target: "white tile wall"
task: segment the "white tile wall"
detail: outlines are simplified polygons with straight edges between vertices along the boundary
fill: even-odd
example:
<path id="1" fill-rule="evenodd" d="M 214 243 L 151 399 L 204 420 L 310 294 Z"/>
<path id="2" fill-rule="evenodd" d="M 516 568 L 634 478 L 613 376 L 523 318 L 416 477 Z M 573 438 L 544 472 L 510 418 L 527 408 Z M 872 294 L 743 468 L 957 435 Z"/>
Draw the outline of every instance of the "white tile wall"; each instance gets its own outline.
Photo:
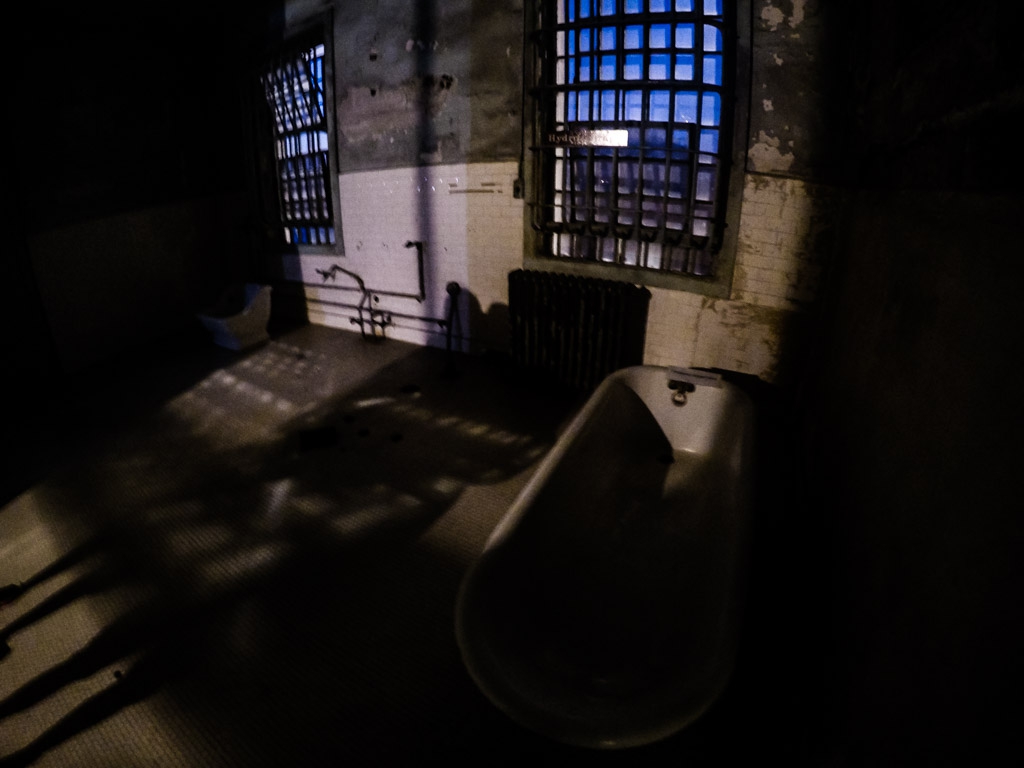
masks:
<path id="1" fill-rule="evenodd" d="M 693 365 L 700 316 L 705 297 L 695 294 L 652 287 L 647 330 L 644 361 L 651 365 Z"/>
<path id="2" fill-rule="evenodd" d="M 404 247 L 408 240 L 424 243 L 424 300 L 379 294 L 373 307 L 392 314 L 393 325 L 387 328 L 387 336 L 417 343 L 443 345 L 444 331 L 437 321 L 447 318 L 448 303 L 447 284 L 457 282 L 463 290 L 460 304 L 465 336 L 474 335 L 469 312 L 472 305 L 479 305 L 484 313 L 493 303 L 507 303 L 507 272 L 522 264 L 522 202 L 513 198 L 513 186 L 518 172 L 517 163 L 501 163 L 435 166 L 343 174 L 339 179 L 344 257 L 290 256 L 286 275 L 307 282 L 323 282 L 316 269 L 327 269 L 335 263 L 359 275 L 371 291 L 416 294 L 420 290 L 415 248 Z M 350 330 L 358 330 L 351 323 L 352 311 L 309 303 L 310 321 Z M 358 302 L 354 280 L 341 274 L 324 285 L 352 287 L 350 302 Z M 324 298 L 333 292 L 312 287 L 305 290 L 308 299 Z"/>
<path id="3" fill-rule="evenodd" d="M 830 191 L 798 180 L 748 174 L 744 190 L 738 249 L 732 294 L 733 299 L 761 306 L 781 309 L 800 310 L 815 298 L 821 271 L 819 236 L 828 217 L 834 209 L 835 197 Z"/>
<path id="4" fill-rule="evenodd" d="M 748 173 L 745 181 L 735 273 L 730 300 L 715 300 L 674 291 L 653 289 L 645 356 L 648 364 L 716 367 L 757 375 L 769 381 L 778 377 L 780 359 L 794 316 L 804 311 L 816 295 L 828 239 L 823 236 L 831 224 L 839 201 L 834 191 L 795 180 Z"/>
<path id="5" fill-rule="evenodd" d="M 508 273 L 522 265 L 524 205 L 512 196 L 518 167 L 515 162 L 398 169 L 347 174 L 340 177 L 344 257 L 289 256 L 287 275 L 320 284 L 316 269 L 328 269 L 333 262 L 359 274 L 370 289 L 415 294 L 419 286 L 414 249 L 404 248 L 406 240 L 424 242 L 426 295 L 423 301 L 381 295 L 376 307 L 394 314 L 387 336 L 422 344 L 444 344 L 444 331 L 436 321 L 447 316 L 446 284 L 455 280 L 463 289 L 461 309 L 465 333 L 489 346 L 504 342 Z M 815 294 L 821 269 L 822 231 L 827 228 L 835 200 L 830 191 L 796 180 L 749 174 L 746 179 L 733 290 L 729 300 L 713 300 L 696 294 L 653 288 L 644 359 L 648 364 L 720 367 L 774 379 L 784 336 L 793 314 L 803 311 Z M 312 303 L 309 308 L 311 321 L 351 330 L 350 313 Z M 358 301 L 354 281 L 340 274 L 332 286 L 348 286 L 351 303 Z M 307 298 L 327 297 L 330 292 L 309 286 Z"/>

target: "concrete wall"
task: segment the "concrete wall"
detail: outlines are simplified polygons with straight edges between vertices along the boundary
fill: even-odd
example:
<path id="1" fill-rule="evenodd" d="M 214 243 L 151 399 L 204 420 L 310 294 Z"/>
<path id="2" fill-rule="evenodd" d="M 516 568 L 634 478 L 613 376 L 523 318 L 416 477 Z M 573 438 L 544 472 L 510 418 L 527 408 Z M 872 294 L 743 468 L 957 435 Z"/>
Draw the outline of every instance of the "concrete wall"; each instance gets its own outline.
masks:
<path id="1" fill-rule="evenodd" d="M 415 2 L 411 0 L 385 0 L 381 2 L 335 2 L 335 89 L 340 168 L 343 173 L 383 168 L 518 160 L 520 155 L 522 79 L 522 0 L 491 2 L 487 0 L 447 0 L 443 2 Z"/>
<path id="2" fill-rule="evenodd" d="M 428 3 L 399 0 L 323 3 L 295 0 L 286 4 L 286 19 L 293 29 L 329 6 L 334 12 L 335 83 L 344 255 L 335 260 L 380 292 L 377 308 L 390 312 L 396 324 L 387 335 L 425 343 L 440 343 L 438 319 L 446 313 L 445 283 L 456 279 L 466 291 L 463 317 L 470 317 L 469 333 L 483 345 L 503 345 L 505 331 L 501 321 L 507 272 L 522 265 L 523 202 L 514 195 L 521 150 L 523 3 L 519 0 L 497 3 L 474 0 Z M 734 284 L 729 298 L 716 300 L 680 291 L 654 289 L 645 356 L 647 363 L 722 367 L 775 380 L 785 378 L 798 354 L 806 308 L 813 305 L 819 278 L 832 246 L 832 221 L 841 197 L 832 185 L 821 106 L 823 67 L 821 14 L 814 2 L 785 4 L 786 9 L 758 0 L 753 4 L 753 94 L 748 155 Z M 305 281 L 311 319 L 352 330 L 351 292 L 336 292 L 336 284 L 315 285 L 326 262 L 320 256 L 285 256 L 284 275 Z M 387 292 L 404 292 L 417 279 L 408 251 L 401 246 L 410 239 L 425 242 L 427 295 L 424 301 L 386 296 Z"/>

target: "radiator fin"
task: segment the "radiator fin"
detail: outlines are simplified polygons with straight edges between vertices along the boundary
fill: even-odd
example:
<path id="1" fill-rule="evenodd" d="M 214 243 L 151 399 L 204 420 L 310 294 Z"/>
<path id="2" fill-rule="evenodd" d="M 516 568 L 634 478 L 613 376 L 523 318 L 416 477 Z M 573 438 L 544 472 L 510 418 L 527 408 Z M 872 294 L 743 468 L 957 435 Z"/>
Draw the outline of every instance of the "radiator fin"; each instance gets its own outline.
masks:
<path id="1" fill-rule="evenodd" d="M 642 363 L 650 292 L 645 288 L 624 282 L 522 269 L 509 273 L 509 312 L 511 328 L 511 354 L 514 363 L 522 369 L 544 374 L 570 389 L 584 392 L 592 390 L 608 374 L 621 368 Z"/>

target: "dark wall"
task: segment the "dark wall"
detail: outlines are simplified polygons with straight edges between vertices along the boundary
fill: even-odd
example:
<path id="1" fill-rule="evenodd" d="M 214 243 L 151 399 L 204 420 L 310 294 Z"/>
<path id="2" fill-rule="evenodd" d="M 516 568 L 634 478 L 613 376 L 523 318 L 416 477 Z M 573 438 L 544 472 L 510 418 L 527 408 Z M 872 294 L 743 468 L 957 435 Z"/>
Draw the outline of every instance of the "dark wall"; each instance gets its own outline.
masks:
<path id="1" fill-rule="evenodd" d="M 992 5 L 966 15 L 951 3 L 877 2 L 847 8 L 829 34 L 848 59 L 833 85 L 851 94 L 847 109 L 856 176 L 839 230 L 837 258 L 823 302 L 812 384 L 807 388 L 805 460 L 813 491 L 808 516 L 824 516 L 831 538 L 806 540 L 808 579 L 831 577 L 818 602 L 824 643 L 819 660 L 818 745 L 831 765 L 999 764 L 996 756 L 1013 744 L 1020 755 L 1020 731 L 1011 713 L 1020 711 L 1024 633 L 1021 551 L 1024 535 L 1017 481 L 1022 453 L 1016 431 L 1024 421 L 1015 370 L 1024 339 L 1019 314 L 1024 273 L 1020 258 L 1024 216 L 1020 163 L 1008 129 L 1024 121 L 1021 47 L 1009 38 L 1016 25 L 1011 12 Z"/>
<path id="2" fill-rule="evenodd" d="M 214 3 L 200 16 L 198 3 L 138 4 L 132 8 L 71 4 L 19 25 L 20 53 L 16 78 L 23 152 L 17 157 L 28 202 L 29 230 L 48 229 L 76 221 L 236 189 L 244 173 L 244 148 L 238 139 L 239 111 L 237 77 L 243 69 L 237 22 L 226 3 Z"/>
<path id="3" fill-rule="evenodd" d="M 19 23 L 18 102 L 24 106 L 22 172 L 29 200 L 31 230 L 73 221 L 236 190 L 243 185 L 249 168 L 248 149 L 244 141 L 243 79 L 251 76 L 266 47 L 279 38 L 283 14 L 277 1 L 188 0 L 165 4 L 106 5 L 60 4 L 28 14 L 29 21 Z"/>
<path id="4" fill-rule="evenodd" d="M 965 16 L 957 3 L 904 0 L 894 7 L 876 3 L 854 23 L 858 40 L 850 44 L 853 103 L 858 106 L 850 117 L 859 135 L 865 177 L 885 187 L 952 190 L 1020 196 L 1020 164 L 1012 150 L 1022 108 L 1021 67 L 1024 58 L 1016 34 L 1022 15 L 1007 4 L 983 3 Z"/>
<path id="5" fill-rule="evenodd" d="M 49 336 L 49 365 L 15 362 L 14 370 L 28 379 L 48 378 L 48 370 L 75 371 L 190 324 L 192 311 L 212 298 L 226 279 L 244 274 L 252 256 L 250 190 L 251 172 L 244 80 L 281 20 L 280 3 L 244 3 L 239 0 L 193 1 L 167 4 L 137 4 L 131 8 L 98 4 L 36 4 L 20 15 L 8 46 L 10 126 L 13 132 L 9 185 L 20 204 L 12 230 L 20 245 L 14 250 L 25 291 L 12 315 L 28 336 Z"/>

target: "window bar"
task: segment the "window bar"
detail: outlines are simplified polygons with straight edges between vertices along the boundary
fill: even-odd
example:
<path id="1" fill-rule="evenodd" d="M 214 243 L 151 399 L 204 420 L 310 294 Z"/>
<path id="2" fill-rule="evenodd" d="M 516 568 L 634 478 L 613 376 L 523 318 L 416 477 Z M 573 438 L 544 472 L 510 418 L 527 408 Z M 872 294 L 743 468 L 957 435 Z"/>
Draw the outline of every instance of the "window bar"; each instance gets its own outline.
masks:
<path id="1" fill-rule="evenodd" d="M 329 171 L 325 148 L 315 156 L 315 168 L 317 176 L 318 195 L 318 199 L 320 206 L 320 218 L 326 224 L 330 217 L 326 181 Z"/>
<path id="2" fill-rule="evenodd" d="M 694 175 L 694 141 L 698 131 L 685 123 L 678 125 L 678 130 L 684 132 L 686 137 L 686 146 L 680 150 L 679 173 L 683 188 L 680 192 L 681 218 L 679 225 L 680 229 L 673 237 L 675 246 L 688 241 L 687 232 L 693 209 Z M 678 24 L 672 24 L 672 42 L 670 64 L 674 69 L 679 56 L 689 55 L 694 61 L 700 57 L 696 48 L 696 30 L 693 35 L 693 41 L 690 48 L 678 48 Z M 688 85 L 699 103 L 701 96 L 701 90 L 697 81 L 695 71 L 691 70 L 691 80 Z M 671 269 L 671 265 L 666 258 L 665 268 Z M 693 26 L 695 31 L 697 26 L 694 20 Z M 689 53 L 680 53 L 685 50 Z"/>
<path id="3" fill-rule="evenodd" d="M 322 79 L 318 76 L 319 66 L 321 59 L 314 47 L 304 58 L 305 69 L 309 84 L 307 103 L 310 111 L 310 126 L 320 125 L 323 121 L 320 97 L 322 89 Z"/>
<path id="4" fill-rule="evenodd" d="M 293 151 L 294 137 L 290 135 L 285 137 L 285 156 L 283 160 L 284 175 L 283 178 L 284 183 L 282 186 L 288 190 L 287 218 L 290 221 L 294 221 L 298 196 L 297 186 L 295 180 L 295 175 L 293 161 Z"/>
<path id="5" fill-rule="evenodd" d="M 633 196 L 634 210 L 633 239 L 639 243 L 643 242 L 642 231 L 643 209 L 643 193 L 645 186 L 645 178 L 644 169 L 646 162 L 646 135 L 647 117 L 650 113 L 650 102 L 651 96 L 649 88 L 643 88 L 641 99 L 641 118 L 638 130 L 639 137 L 636 164 L 636 184 Z M 638 266 L 646 267 L 646 249 L 641 246 L 638 250 Z M 648 73 L 649 65 L 648 58 L 645 53 L 644 62 L 644 68 L 645 84 Z"/>
<path id="6" fill-rule="evenodd" d="M 307 207 L 308 211 L 308 218 L 313 222 L 319 222 L 319 209 L 318 180 L 315 172 L 316 142 L 314 138 L 314 146 L 311 152 L 303 158 L 303 163 L 305 171 L 308 203 Z M 317 135 L 314 132 L 310 137 L 313 138 Z"/>
<path id="7" fill-rule="evenodd" d="M 291 123 L 290 130 L 296 131 L 301 130 L 304 123 L 301 102 L 302 96 L 297 74 L 298 66 L 295 61 L 289 61 L 286 66 L 286 70 L 287 76 L 285 80 L 287 91 L 287 102 L 290 108 L 291 116 Z"/>
<path id="8" fill-rule="evenodd" d="M 541 134 L 535 138 L 541 163 L 541 170 L 538 181 L 543 187 L 535 191 L 535 199 L 542 201 L 535 214 L 535 223 L 545 230 L 549 219 L 553 223 L 565 218 L 565 171 L 564 160 L 559 161 L 558 153 L 544 147 L 546 143 L 546 126 L 539 124 L 534 127 Z M 540 34 L 533 40 L 541 62 L 533 86 L 543 101 L 542 106 L 544 115 L 555 115 L 555 123 L 560 116 L 553 112 L 556 106 L 550 90 L 546 89 L 547 84 L 557 80 L 557 43 L 560 33 L 554 26 L 555 20 L 560 21 L 563 13 L 560 2 L 555 4 L 541 3 L 539 9 L 540 17 Z M 553 190 L 550 198 L 544 190 Z M 567 66 L 574 66 L 574 62 L 567 62 Z"/>
<path id="9" fill-rule="evenodd" d="M 312 85 L 309 81 L 307 53 L 295 62 L 296 78 L 294 85 L 297 95 L 297 103 L 299 110 L 301 122 L 301 128 L 305 129 L 312 125 L 313 120 L 312 103 Z"/>
<path id="10" fill-rule="evenodd" d="M 290 185 L 292 193 L 292 213 L 291 220 L 295 222 L 301 222 L 302 216 L 302 193 L 301 182 L 294 154 L 289 160 L 289 167 Z"/>
<path id="11" fill-rule="evenodd" d="M 314 113 L 314 123 L 318 125 L 322 123 L 324 119 L 324 102 L 322 97 L 323 91 L 323 65 L 322 55 L 315 49 L 310 64 L 310 74 L 312 86 L 312 90 L 311 94 Z"/>
<path id="12" fill-rule="evenodd" d="M 289 172 L 293 193 L 293 220 L 297 221 L 301 221 L 302 205 L 302 184 L 300 172 L 298 165 L 299 143 L 299 137 L 293 134 L 290 138 L 291 147 L 288 160 Z"/>
<path id="13" fill-rule="evenodd" d="M 301 190 L 301 217 L 304 221 L 309 222 L 311 218 L 310 181 L 308 170 L 308 155 L 303 154 L 298 157 L 296 161 Z"/>
<path id="14" fill-rule="evenodd" d="M 612 151 L 610 159 L 611 167 L 611 174 L 609 192 L 609 235 L 618 241 L 620 207 L 619 202 L 619 148 L 615 147 Z M 615 263 L 622 263 L 622 254 L 616 243 L 614 258 Z"/>
<path id="15" fill-rule="evenodd" d="M 328 199 L 326 189 L 326 178 L 327 158 L 324 152 L 322 151 L 316 155 L 316 167 L 318 182 L 318 195 L 320 203 L 320 214 L 322 219 L 326 222 L 329 218 Z"/>
<path id="16" fill-rule="evenodd" d="M 660 208 L 660 221 L 658 225 L 658 233 L 657 240 L 662 243 L 666 243 L 669 213 L 668 213 L 671 173 L 672 155 L 671 148 L 673 132 L 676 126 L 675 118 L 678 95 L 678 91 L 671 87 L 669 91 L 669 101 L 668 122 L 665 126 L 664 157 L 661 164 L 662 178 L 662 184 Z M 661 265 L 662 270 L 665 265 L 664 258 Z"/>
<path id="17" fill-rule="evenodd" d="M 272 91 L 270 95 L 276 109 L 279 124 L 278 129 L 281 134 L 290 129 L 291 123 L 291 116 L 286 96 L 286 88 L 282 76 L 282 72 L 283 63 L 271 71 L 271 79 Z"/>
<path id="18" fill-rule="evenodd" d="M 305 155 L 302 160 L 303 171 L 304 175 L 305 195 L 303 210 L 304 218 L 313 225 L 319 220 L 318 209 L 318 203 L 315 185 L 315 179 L 313 175 L 313 155 Z"/>
<path id="19" fill-rule="evenodd" d="M 588 147 L 584 150 L 586 159 L 586 175 L 584 181 L 590 183 L 585 183 L 584 213 L 585 227 L 585 233 L 591 237 L 596 236 L 596 210 L 595 189 L 596 179 L 594 158 L 595 152 L 593 147 Z M 593 119 L 590 124 L 593 128 Z"/>
<path id="20" fill-rule="evenodd" d="M 288 130 L 293 131 L 300 130 L 302 123 L 301 114 L 297 100 L 296 87 L 295 81 L 296 79 L 294 72 L 295 66 L 294 62 L 290 61 L 285 64 L 285 75 L 282 82 L 285 88 L 285 101 L 289 108 L 290 120 Z"/>
<path id="21" fill-rule="evenodd" d="M 289 158 L 289 162 L 290 176 L 292 180 L 294 192 L 293 197 L 293 204 L 294 208 L 293 215 L 294 220 L 298 221 L 302 221 L 303 181 L 300 166 L 300 136 L 296 134 L 291 136 L 291 152 Z"/>
<path id="22" fill-rule="evenodd" d="M 279 162 L 279 174 L 280 182 L 279 186 L 282 191 L 282 211 L 284 218 L 288 221 L 293 220 L 293 208 L 295 196 L 295 191 L 291 180 L 292 176 L 291 172 L 290 157 L 291 136 L 286 135 L 282 139 L 283 151 L 283 155 Z"/>
<path id="23" fill-rule="evenodd" d="M 703 123 L 704 88 L 705 23 L 695 23 L 694 40 L 694 80 L 698 95 L 697 102 L 696 124 L 695 137 L 698 141 L 696 146 L 691 142 L 690 192 L 689 196 L 690 200 L 686 222 L 687 242 L 697 245 L 695 234 L 697 215 L 697 195 L 700 167 L 700 130 Z"/>
<path id="24" fill-rule="evenodd" d="M 579 194 L 583 190 L 583 198 L 575 197 L 574 202 L 580 206 L 574 211 L 573 220 L 583 220 L 582 232 L 590 235 L 591 212 L 590 206 L 593 199 L 592 182 L 593 176 L 586 147 L 578 150 L 569 150 L 567 154 L 578 159 L 572 165 L 572 179 L 571 188 Z M 596 93 L 594 86 L 594 41 L 589 27 L 585 29 L 587 36 L 587 51 L 583 50 L 582 38 L 585 30 L 580 31 L 577 41 L 580 51 L 580 82 L 588 87 L 590 95 L 587 100 L 587 114 L 582 117 L 584 125 L 589 129 L 594 127 L 594 97 Z M 583 8 L 577 3 L 577 18 L 580 18 Z M 585 242 L 577 238 L 581 245 Z"/>
<path id="25" fill-rule="evenodd" d="M 589 2 L 588 10 L 591 27 L 590 28 L 589 64 L 591 92 L 588 128 L 597 130 L 603 117 L 605 98 L 605 91 L 600 77 L 601 71 L 601 34 L 594 15 L 593 3 Z M 599 182 L 596 159 L 597 153 L 594 147 L 588 146 L 586 150 L 588 183 L 587 188 L 587 235 L 593 238 L 599 237 L 598 214 L 597 186 Z M 588 255 L 593 259 L 596 255 L 594 239 L 588 242 Z"/>
<path id="26" fill-rule="evenodd" d="M 293 131 L 298 129 L 300 124 L 299 117 L 295 101 L 294 88 L 294 79 L 291 73 L 292 62 L 282 62 L 279 81 L 281 89 L 280 95 L 286 109 L 286 122 L 285 127 L 286 131 Z"/>
<path id="27" fill-rule="evenodd" d="M 311 64 L 309 51 L 304 51 L 295 61 L 296 78 L 295 85 L 299 98 L 300 112 L 302 120 L 302 127 L 307 128 L 312 125 L 314 120 L 313 97 L 314 84 L 311 80 Z"/>
<path id="28" fill-rule="evenodd" d="M 619 148 L 613 146 L 610 159 L 611 169 L 608 194 L 609 223 L 609 234 L 614 245 L 613 262 L 619 264 L 623 263 L 623 254 L 618 236 L 619 226 Z M 616 48 L 616 77 L 620 84 L 616 89 L 617 94 L 616 103 L 616 115 L 619 121 L 624 124 L 627 117 L 626 108 L 626 101 L 624 37 L 625 32 L 623 24 L 616 24 L 615 31 L 617 43 Z"/>
<path id="29" fill-rule="evenodd" d="M 321 121 L 319 99 L 320 84 L 317 78 L 317 57 L 315 49 L 307 53 L 303 60 L 304 75 L 309 85 L 306 95 L 306 102 L 309 112 L 309 122 L 310 126 L 318 125 Z"/>
<path id="30" fill-rule="evenodd" d="M 301 218 L 301 194 L 299 177 L 294 154 L 295 137 L 293 135 L 290 142 L 292 145 L 291 151 L 287 163 L 290 193 L 291 195 L 291 213 L 290 220 L 297 223 Z"/>

